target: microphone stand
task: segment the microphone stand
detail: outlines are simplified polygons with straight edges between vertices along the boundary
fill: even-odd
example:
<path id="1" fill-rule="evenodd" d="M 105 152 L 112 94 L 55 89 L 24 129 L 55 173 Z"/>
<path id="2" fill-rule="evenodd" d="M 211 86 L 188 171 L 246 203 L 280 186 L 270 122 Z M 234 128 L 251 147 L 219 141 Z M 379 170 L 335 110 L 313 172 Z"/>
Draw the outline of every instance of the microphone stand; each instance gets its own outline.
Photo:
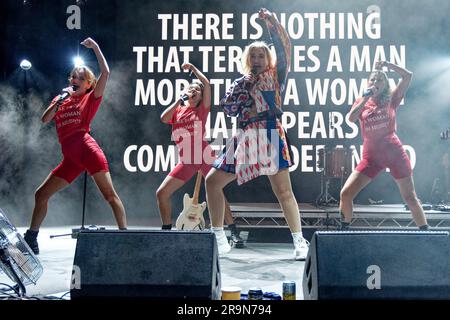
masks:
<path id="1" fill-rule="evenodd" d="M 53 238 L 65 236 L 70 236 L 75 239 L 80 231 L 85 230 L 87 230 L 84 225 L 85 221 L 85 210 L 86 198 L 87 178 L 87 171 L 84 171 L 84 182 L 83 191 L 82 212 L 81 227 L 79 228 L 72 228 L 72 232 L 71 233 L 55 235 L 50 235 L 51 240 Z"/>

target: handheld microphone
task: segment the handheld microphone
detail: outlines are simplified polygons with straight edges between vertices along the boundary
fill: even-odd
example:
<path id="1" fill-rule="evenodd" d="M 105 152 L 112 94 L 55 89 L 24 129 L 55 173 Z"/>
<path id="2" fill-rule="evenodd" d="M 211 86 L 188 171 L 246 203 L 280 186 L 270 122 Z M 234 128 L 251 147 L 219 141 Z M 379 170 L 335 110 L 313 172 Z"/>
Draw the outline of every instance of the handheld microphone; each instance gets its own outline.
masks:
<path id="1" fill-rule="evenodd" d="M 363 94 L 362 97 L 372 96 L 373 94 L 374 93 L 372 88 L 368 88 L 370 89 L 366 89 Z"/>
<path id="2" fill-rule="evenodd" d="M 61 92 L 60 97 L 58 101 L 59 102 L 61 102 L 70 96 L 70 93 L 67 91 L 63 89 L 62 94 Z M 79 87 L 80 86 L 74 85 L 70 86 L 72 87 L 73 91 L 76 91 Z"/>
<path id="3" fill-rule="evenodd" d="M 56 106 L 55 113 L 58 112 L 59 108 L 64 100 L 70 96 L 70 93 L 67 91 L 63 89 L 62 94 L 61 92 L 60 97 L 56 103 Z M 80 87 L 76 85 L 75 85 L 70 86 L 72 87 L 73 91 L 75 91 Z"/>
<path id="4" fill-rule="evenodd" d="M 258 81 L 257 76 L 257 69 L 259 69 L 255 66 L 253 66 L 250 71 L 253 76 L 254 76 L 255 80 L 254 82 L 249 82 L 245 83 L 245 88 L 250 91 L 250 90 L 256 83 Z"/>
<path id="5" fill-rule="evenodd" d="M 183 94 L 180 98 L 181 101 L 180 101 L 183 106 L 185 105 L 185 102 L 189 100 L 189 96 L 185 93 L 186 94 Z"/>

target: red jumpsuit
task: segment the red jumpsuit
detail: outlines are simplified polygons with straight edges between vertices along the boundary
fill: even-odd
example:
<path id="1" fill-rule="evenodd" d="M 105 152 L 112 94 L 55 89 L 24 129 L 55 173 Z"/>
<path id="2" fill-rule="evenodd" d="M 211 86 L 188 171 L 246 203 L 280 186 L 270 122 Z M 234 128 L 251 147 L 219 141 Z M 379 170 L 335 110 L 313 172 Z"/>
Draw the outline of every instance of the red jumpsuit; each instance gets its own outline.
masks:
<path id="1" fill-rule="evenodd" d="M 204 138 L 204 128 L 210 110 L 205 108 L 202 101 L 197 107 L 192 107 L 178 106 L 175 111 L 169 123 L 172 125 L 172 138 L 175 142 L 179 151 L 179 162 L 173 170 L 168 175 L 186 182 L 199 170 L 203 171 L 201 175 L 206 176 L 210 170 L 211 166 L 215 159 L 214 153 L 212 149 Z"/>

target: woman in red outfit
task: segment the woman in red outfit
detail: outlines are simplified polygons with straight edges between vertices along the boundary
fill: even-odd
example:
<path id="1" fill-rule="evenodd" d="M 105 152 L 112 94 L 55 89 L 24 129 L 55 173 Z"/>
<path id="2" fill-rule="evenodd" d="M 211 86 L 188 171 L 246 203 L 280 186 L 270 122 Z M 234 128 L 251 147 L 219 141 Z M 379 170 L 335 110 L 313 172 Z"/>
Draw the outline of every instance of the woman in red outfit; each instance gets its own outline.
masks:
<path id="1" fill-rule="evenodd" d="M 390 173 L 396 181 L 403 199 L 409 207 L 416 225 L 423 230 L 427 230 L 429 227 L 421 205 L 415 191 L 410 161 L 396 133 L 396 112 L 410 84 L 412 72 L 387 61 L 379 61 L 375 67 L 376 71 L 371 74 L 369 79 L 368 88 L 362 97 L 358 98 L 349 112 L 349 119 L 353 122 L 359 119 L 363 138 L 363 155 L 361 161 L 347 180 L 341 192 L 340 210 L 341 214 L 341 228 L 346 229 L 350 225 L 353 211 L 353 200 L 356 195 L 375 178 L 378 173 L 386 168 L 390 168 Z M 397 88 L 390 90 L 387 75 L 381 70 L 384 66 L 402 76 Z"/>
<path id="2" fill-rule="evenodd" d="M 159 187 L 156 193 L 157 202 L 162 222 L 162 230 L 171 230 L 172 226 L 172 213 L 171 198 L 174 193 L 191 179 L 193 175 L 200 170 L 204 178 L 208 174 L 215 159 L 214 151 L 204 138 L 205 123 L 210 112 L 211 102 L 211 86 L 207 77 L 191 63 L 185 63 L 181 66 L 183 70 L 190 70 L 198 79 L 190 84 L 183 96 L 165 109 L 161 115 L 161 122 L 172 125 L 172 138 L 175 142 L 179 150 L 180 160 L 176 166 L 168 175 Z M 234 223 L 229 203 L 226 200 L 225 207 L 225 220 L 231 233 L 231 239 L 236 247 L 242 247 L 245 243 L 239 235 L 239 231 Z"/>
<path id="3" fill-rule="evenodd" d="M 36 255 L 39 251 L 37 236 L 40 226 L 46 216 L 48 203 L 50 197 L 67 186 L 86 169 L 94 180 L 106 200 L 110 204 L 119 229 L 126 229 L 127 225 L 124 207 L 113 186 L 106 157 L 97 143 L 90 135 L 90 124 L 99 108 L 109 75 L 109 67 L 97 43 L 90 37 L 80 43 L 93 50 L 99 63 L 101 74 L 97 80 L 91 70 L 85 66 L 73 68 L 69 78 L 70 86 L 63 90 L 69 94 L 66 98 L 62 95 L 55 97 L 42 116 L 42 123 L 48 123 L 53 119 L 56 124 L 56 129 L 64 158 L 60 164 L 53 170 L 38 188 L 35 194 L 35 204 L 30 226 L 25 235 L 25 239 Z"/>

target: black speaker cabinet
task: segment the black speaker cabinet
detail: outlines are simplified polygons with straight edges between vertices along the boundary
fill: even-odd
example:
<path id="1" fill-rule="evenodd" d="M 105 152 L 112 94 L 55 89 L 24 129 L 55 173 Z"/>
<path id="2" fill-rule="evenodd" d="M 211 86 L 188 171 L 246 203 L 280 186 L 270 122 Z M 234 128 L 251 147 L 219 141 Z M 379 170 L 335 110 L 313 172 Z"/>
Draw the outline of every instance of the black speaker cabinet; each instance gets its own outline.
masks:
<path id="1" fill-rule="evenodd" d="M 448 232 L 419 231 L 338 231 L 330 232 L 324 231 L 314 233 L 305 264 L 303 278 L 304 299 L 450 299 L 450 240 Z"/>
<path id="2" fill-rule="evenodd" d="M 112 297 L 129 298 L 181 299 L 220 299 L 221 283 L 217 246 L 214 233 L 202 231 L 144 231 L 132 230 L 118 231 L 90 231 L 82 232 L 78 235 L 71 284 L 71 298 L 108 298 Z"/>

